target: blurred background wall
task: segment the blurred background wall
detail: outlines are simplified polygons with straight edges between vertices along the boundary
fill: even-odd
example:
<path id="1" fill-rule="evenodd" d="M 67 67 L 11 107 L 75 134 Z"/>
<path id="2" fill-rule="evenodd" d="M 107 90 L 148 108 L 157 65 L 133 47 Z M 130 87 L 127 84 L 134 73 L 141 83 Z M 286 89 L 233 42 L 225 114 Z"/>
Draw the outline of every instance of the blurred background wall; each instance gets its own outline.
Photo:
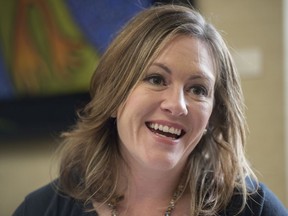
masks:
<path id="1" fill-rule="evenodd" d="M 269 186 L 288 208 L 287 179 L 287 145 L 285 126 L 285 122 L 288 107 L 285 108 L 285 90 L 288 84 L 285 77 L 284 44 L 284 12 L 284 4 L 284 0 L 244 0 L 240 1 L 222 0 L 199 0 L 195 2 L 200 12 L 218 28 L 228 43 L 241 73 L 242 82 L 247 108 L 247 117 L 250 130 L 248 138 L 247 154 L 260 180 Z M 58 144 L 57 133 L 49 134 L 39 137 L 35 132 L 35 137 L 23 138 L 19 139 L 15 133 L 15 139 L 0 139 L 0 215 L 9 216 L 29 192 L 47 183 L 56 177 L 55 161 L 52 155 Z"/>
<path id="2" fill-rule="evenodd" d="M 247 118 L 250 131 L 248 135 L 247 155 L 260 180 L 267 184 L 288 207 L 287 188 L 288 184 L 287 174 L 288 170 L 287 163 L 287 139 L 285 142 L 285 137 L 288 132 L 285 126 L 287 119 L 288 107 L 285 108 L 285 100 L 288 100 L 287 92 L 285 93 L 288 84 L 286 78 L 288 71 L 285 71 L 285 64 L 288 59 L 284 56 L 285 40 L 287 44 L 288 38 L 284 38 L 284 13 L 288 13 L 284 6 L 287 1 L 277 0 L 273 1 L 265 0 L 256 0 L 252 1 L 248 0 L 237 1 L 221 0 L 214 1 L 210 0 L 203 0 L 198 1 L 200 10 L 218 29 L 222 30 L 222 34 L 228 43 L 237 64 L 242 79 L 242 83 L 247 109 Z"/>

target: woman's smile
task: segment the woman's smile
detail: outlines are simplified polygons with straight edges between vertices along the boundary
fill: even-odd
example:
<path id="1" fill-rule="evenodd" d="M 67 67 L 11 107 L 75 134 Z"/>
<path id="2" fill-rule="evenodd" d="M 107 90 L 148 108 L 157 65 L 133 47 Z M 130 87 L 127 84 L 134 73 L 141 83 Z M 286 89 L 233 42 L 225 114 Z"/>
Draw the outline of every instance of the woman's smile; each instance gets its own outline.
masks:
<path id="1" fill-rule="evenodd" d="M 147 122 L 146 125 L 152 132 L 158 135 L 169 138 L 175 140 L 179 139 L 185 134 L 185 130 L 182 127 L 172 123 L 165 123 L 160 121 L 157 121 L 153 122 Z"/>

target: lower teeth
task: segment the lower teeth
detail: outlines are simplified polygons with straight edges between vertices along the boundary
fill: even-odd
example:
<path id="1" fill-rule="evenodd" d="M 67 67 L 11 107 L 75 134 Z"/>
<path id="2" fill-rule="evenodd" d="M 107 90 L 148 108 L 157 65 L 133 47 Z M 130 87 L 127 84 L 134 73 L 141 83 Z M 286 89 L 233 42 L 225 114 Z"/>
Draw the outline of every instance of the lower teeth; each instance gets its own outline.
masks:
<path id="1" fill-rule="evenodd" d="M 168 136 L 167 136 L 163 134 L 157 133 L 156 131 L 156 134 L 162 137 L 174 139 L 176 139 L 176 137 Z"/>

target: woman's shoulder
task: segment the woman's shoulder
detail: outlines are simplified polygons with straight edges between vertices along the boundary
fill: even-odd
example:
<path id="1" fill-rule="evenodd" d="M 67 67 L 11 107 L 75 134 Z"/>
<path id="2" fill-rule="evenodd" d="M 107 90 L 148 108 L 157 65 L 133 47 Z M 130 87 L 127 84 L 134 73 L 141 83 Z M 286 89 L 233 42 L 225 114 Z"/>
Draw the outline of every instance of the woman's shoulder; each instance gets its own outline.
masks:
<path id="1" fill-rule="evenodd" d="M 258 215 L 265 216 L 271 216 L 269 215 L 278 216 L 288 216 L 288 214 L 287 210 L 282 203 L 276 196 L 265 184 L 261 183 L 257 183 L 254 181 L 249 181 L 248 183 L 247 181 L 248 190 L 250 193 L 247 198 L 246 206 L 240 215 L 243 216 L 253 215 L 258 216 Z M 234 213 L 239 210 L 240 205 L 242 202 L 242 198 L 243 197 L 238 194 L 237 194 L 233 196 L 229 206 L 223 215 L 232 215 L 229 213 Z"/>
<path id="2" fill-rule="evenodd" d="M 285 208 L 283 204 L 278 198 L 265 184 L 261 183 L 259 183 L 259 185 L 258 189 L 253 198 L 255 197 L 260 201 L 261 199 L 262 207 L 262 215 L 267 215 L 284 216 L 288 216 L 288 213 L 287 208 Z M 252 202 L 252 201 L 253 200 L 249 201 Z"/>
<path id="3" fill-rule="evenodd" d="M 24 200 L 16 210 L 12 216 L 37 216 L 41 215 L 46 216 L 67 216 L 77 216 L 85 216 L 95 216 L 95 214 L 85 212 L 83 203 L 76 200 L 69 196 L 64 194 L 65 193 L 60 192 L 58 182 L 57 180 L 56 180 L 40 188 L 26 196 Z"/>

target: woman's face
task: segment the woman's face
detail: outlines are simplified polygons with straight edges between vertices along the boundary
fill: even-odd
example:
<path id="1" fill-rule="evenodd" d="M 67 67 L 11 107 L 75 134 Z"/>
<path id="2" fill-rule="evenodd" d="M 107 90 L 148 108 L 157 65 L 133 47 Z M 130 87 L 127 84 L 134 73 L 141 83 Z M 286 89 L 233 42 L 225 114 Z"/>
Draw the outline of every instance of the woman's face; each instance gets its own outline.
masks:
<path id="1" fill-rule="evenodd" d="M 117 125 L 121 152 L 128 163 L 133 166 L 138 164 L 142 167 L 157 170 L 168 170 L 183 167 L 189 155 L 193 150 L 201 138 L 206 127 L 213 107 L 215 77 L 213 67 L 212 60 L 208 50 L 204 43 L 197 39 L 186 36 L 178 36 L 169 43 L 152 64 L 144 78 L 129 95 L 126 101 L 117 109 Z"/>

